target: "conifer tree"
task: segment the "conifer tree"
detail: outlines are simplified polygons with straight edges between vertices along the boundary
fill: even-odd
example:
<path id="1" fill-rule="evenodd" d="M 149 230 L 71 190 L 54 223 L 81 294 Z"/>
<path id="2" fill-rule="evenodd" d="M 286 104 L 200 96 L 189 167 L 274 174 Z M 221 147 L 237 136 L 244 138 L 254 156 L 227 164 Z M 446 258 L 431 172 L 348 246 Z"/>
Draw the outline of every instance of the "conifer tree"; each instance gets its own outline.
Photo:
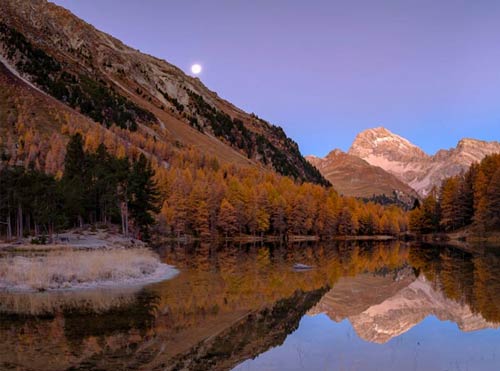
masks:
<path id="1" fill-rule="evenodd" d="M 87 170 L 87 157 L 83 148 L 83 140 L 81 134 L 77 133 L 71 137 L 67 147 L 64 168 L 64 172 L 62 180 L 65 203 L 68 215 L 75 216 L 79 227 L 83 227 L 83 219 L 86 208 L 86 203 L 88 195 L 87 192 L 88 175 Z"/>
<path id="2" fill-rule="evenodd" d="M 160 194 L 154 179 L 154 172 L 150 163 L 142 153 L 135 163 L 134 161 L 128 183 L 129 203 L 130 214 L 141 233 L 141 237 L 146 240 L 150 239 L 149 231 L 150 227 L 155 221 L 153 214 L 159 212 L 159 198 Z"/>

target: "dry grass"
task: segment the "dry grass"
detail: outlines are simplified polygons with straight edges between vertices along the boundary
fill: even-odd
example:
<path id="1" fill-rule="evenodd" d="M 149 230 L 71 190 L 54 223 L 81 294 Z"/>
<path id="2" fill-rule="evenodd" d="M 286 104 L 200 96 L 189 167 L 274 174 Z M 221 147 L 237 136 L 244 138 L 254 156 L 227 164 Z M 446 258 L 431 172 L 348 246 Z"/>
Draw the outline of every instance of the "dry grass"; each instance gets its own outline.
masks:
<path id="1" fill-rule="evenodd" d="M 80 251 L 82 250 L 69 250 L 52 251 L 42 256 L 11 256 L 0 260 L 0 287 L 5 289 L 40 290 L 81 287 L 89 287 L 104 283 L 125 283 L 153 275 L 162 264 L 154 253 L 146 249 L 123 249 Z"/>

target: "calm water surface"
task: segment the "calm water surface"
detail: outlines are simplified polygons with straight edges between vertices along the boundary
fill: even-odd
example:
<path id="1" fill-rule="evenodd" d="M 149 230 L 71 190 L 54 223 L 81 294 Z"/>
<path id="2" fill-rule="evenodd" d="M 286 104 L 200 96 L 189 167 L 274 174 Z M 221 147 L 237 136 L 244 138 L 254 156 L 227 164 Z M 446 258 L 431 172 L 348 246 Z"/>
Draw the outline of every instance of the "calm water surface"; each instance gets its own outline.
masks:
<path id="1" fill-rule="evenodd" d="M 500 370 L 500 247 L 460 247 L 389 243 L 342 242 L 337 243 L 289 245 L 165 246 L 160 249 L 161 258 L 182 270 L 174 279 L 140 288 L 70 292 L 18 294 L 0 292 L 0 370 L 7 370 L 369 370 Z M 307 271 L 293 271 L 295 262 L 315 267 Z"/>

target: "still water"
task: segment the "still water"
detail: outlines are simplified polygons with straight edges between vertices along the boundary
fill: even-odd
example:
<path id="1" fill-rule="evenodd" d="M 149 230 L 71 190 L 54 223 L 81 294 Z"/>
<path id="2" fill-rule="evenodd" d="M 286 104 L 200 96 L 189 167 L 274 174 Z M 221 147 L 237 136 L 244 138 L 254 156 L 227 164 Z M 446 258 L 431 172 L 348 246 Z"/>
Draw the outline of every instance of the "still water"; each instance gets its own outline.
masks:
<path id="1" fill-rule="evenodd" d="M 459 247 L 399 243 L 340 242 L 332 243 L 281 245 L 163 246 L 159 250 L 163 260 L 178 267 L 182 272 L 173 279 L 141 288 L 24 294 L 0 293 L 0 370 L 377 370 L 500 370 L 500 247 Z M 314 268 L 303 272 L 292 269 L 295 262 L 309 265 Z"/>

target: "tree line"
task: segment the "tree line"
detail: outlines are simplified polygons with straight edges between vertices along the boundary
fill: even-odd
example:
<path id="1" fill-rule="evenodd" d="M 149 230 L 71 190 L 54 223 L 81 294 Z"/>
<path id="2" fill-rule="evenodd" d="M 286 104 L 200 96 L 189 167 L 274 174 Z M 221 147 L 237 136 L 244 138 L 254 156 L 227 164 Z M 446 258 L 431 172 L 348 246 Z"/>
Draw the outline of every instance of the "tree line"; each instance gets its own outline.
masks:
<path id="1" fill-rule="evenodd" d="M 67 144 L 63 176 L 59 178 L 38 170 L 31 164 L 27 168 L 19 166 L 5 166 L 8 161 L 2 161 L 0 168 L 0 225 L 4 235 L 11 240 L 14 236 L 21 238 L 26 235 L 52 235 L 55 231 L 72 227 L 81 227 L 85 224 L 108 223 L 121 224 L 122 232 L 128 236 L 131 226 L 135 234 L 145 239 L 149 238 L 150 226 L 155 222 L 154 213 L 158 212 L 159 193 L 153 178 L 155 173 L 150 163 L 142 153 L 135 161 L 112 156 L 101 143 L 95 152 L 84 151 L 82 135 L 75 133 Z"/>
<path id="2" fill-rule="evenodd" d="M 418 205 L 409 213 L 409 224 L 412 231 L 418 233 L 452 232 L 465 227 L 472 226 L 477 233 L 481 234 L 486 232 L 500 230 L 500 154 L 494 154 L 485 157 L 480 163 L 474 164 L 464 173 L 445 179 L 439 189 L 435 189 Z"/>
<path id="3" fill-rule="evenodd" d="M 404 211 L 394 206 L 384 206 L 338 195 L 333 189 L 294 180 L 266 169 L 233 165 L 221 162 L 191 146 L 169 144 L 142 130 L 134 132 L 114 126 L 108 128 L 98 125 L 93 126 L 75 118 L 70 125 L 62 124 L 59 132 L 52 132 L 49 138 L 45 138 L 28 115 L 23 114 L 13 121 L 12 132 L 7 132 L 6 139 L 0 143 L 0 149 L 3 166 L 14 167 L 18 164 L 33 164 L 33 169 L 48 174 L 63 183 L 73 183 L 83 188 L 73 194 L 68 190 L 74 210 L 56 225 L 69 227 L 89 223 L 113 222 L 122 223 L 120 203 L 112 201 L 123 199 L 122 179 L 128 179 L 121 169 L 127 168 L 125 158 L 139 159 L 143 153 L 150 164 L 150 174 L 161 193 L 152 204 L 160 211 L 150 210 L 148 214 L 155 220 L 154 227 L 157 234 L 175 237 L 190 235 L 198 237 L 220 237 L 240 235 L 316 235 L 326 238 L 336 235 L 353 235 L 398 234 L 407 230 L 407 217 Z M 79 140 L 83 142 L 83 150 L 79 143 L 77 151 L 67 145 L 69 137 L 74 138 L 82 133 Z M 13 205 L 9 207 L 11 220 L 14 221 Z M 102 173 L 111 178 L 101 181 Z M 59 119 L 65 122 L 70 118 L 64 116 Z M 77 161 L 86 157 L 84 164 Z M 100 164 L 95 169 L 90 163 Z M 114 160 L 102 160 L 108 156 Z"/>
<path id="4" fill-rule="evenodd" d="M 293 235 L 315 235 L 326 239 L 335 236 L 389 234 L 393 235 L 407 231 L 406 213 L 396 206 L 386 207 L 371 202 L 365 203 L 354 198 L 340 196 L 335 190 L 310 183 L 300 183 L 278 174 L 253 167 L 237 167 L 229 165 L 221 165 L 215 160 L 193 151 L 186 152 L 171 163 L 169 168 L 160 170 L 159 187 L 165 191 L 157 226 L 159 233 L 176 237 L 191 235 L 203 238 L 217 236 L 226 237 L 244 235 L 260 236 L 271 235 L 282 237 Z"/>

